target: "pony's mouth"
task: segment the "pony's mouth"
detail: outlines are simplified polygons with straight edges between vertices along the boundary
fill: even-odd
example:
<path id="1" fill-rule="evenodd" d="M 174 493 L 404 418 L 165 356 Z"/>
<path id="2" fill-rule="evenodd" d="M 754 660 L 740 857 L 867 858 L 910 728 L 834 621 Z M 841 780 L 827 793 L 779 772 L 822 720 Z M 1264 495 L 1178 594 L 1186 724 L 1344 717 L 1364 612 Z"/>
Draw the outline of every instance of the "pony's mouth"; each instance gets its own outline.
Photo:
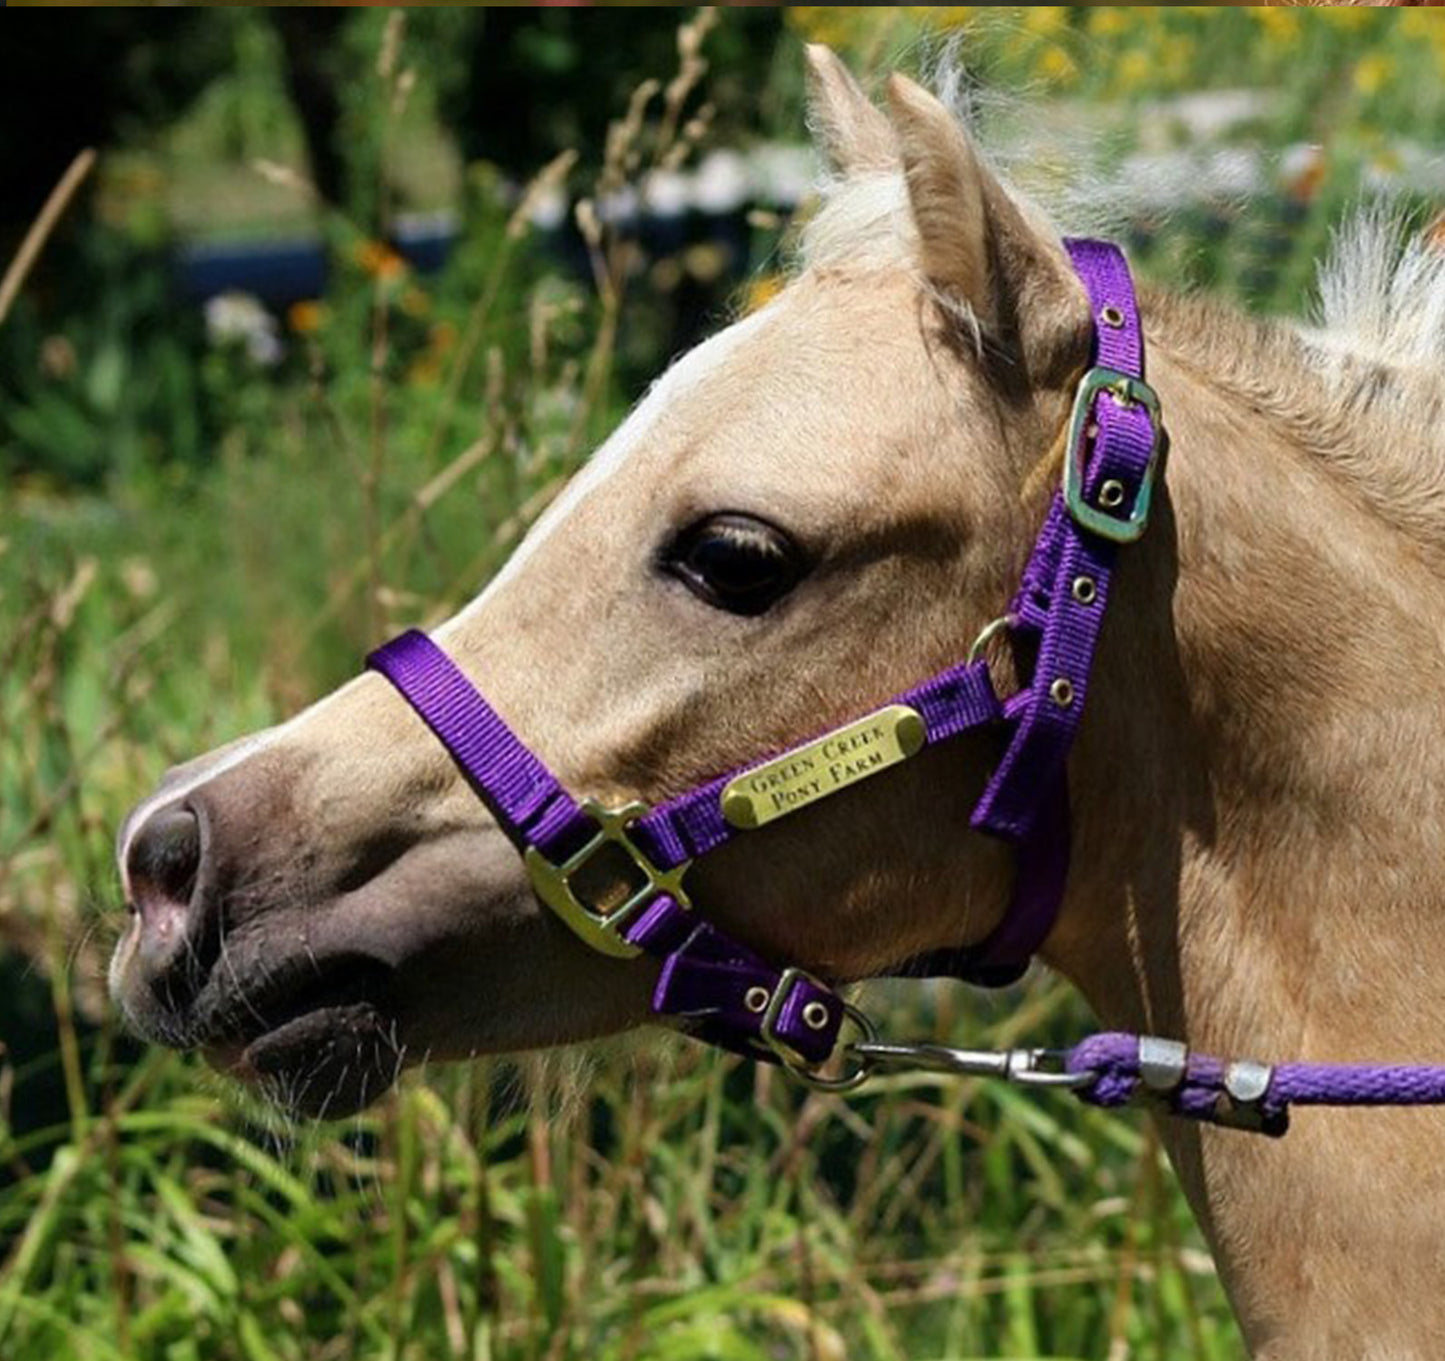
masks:
<path id="1" fill-rule="evenodd" d="M 136 912 L 111 961 L 111 988 L 131 1031 L 151 1043 L 202 1053 L 210 1065 L 283 1113 L 304 1118 L 344 1119 L 385 1096 L 403 1069 L 430 1059 L 449 1060 L 583 1041 L 628 1029 L 645 1019 L 654 974 L 630 961 L 602 961 L 537 902 L 512 843 L 486 823 L 445 831 L 388 859 L 341 856 L 316 868 L 287 842 L 259 857 L 251 840 L 227 831 L 207 843 L 219 865 L 184 904 L 169 912 Z M 184 931 L 178 948 L 169 937 L 147 942 L 144 932 L 163 920 Z M 266 785 L 235 798 L 248 809 L 265 804 Z M 229 830 L 232 821 L 211 809 L 208 825 Z"/>
<path id="2" fill-rule="evenodd" d="M 374 960 L 352 958 L 333 962 L 299 988 L 249 1000 L 238 1022 L 224 1028 L 216 1038 L 199 1046 L 208 1063 L 222 1073 L 260 1091 L 270 1101 L 290 1114 L 321 1119 L 344 1117 L 365 1108 L 393 1084 L 404 1065 L 406 1051 L 385 1001 L 390 970 Z"/>

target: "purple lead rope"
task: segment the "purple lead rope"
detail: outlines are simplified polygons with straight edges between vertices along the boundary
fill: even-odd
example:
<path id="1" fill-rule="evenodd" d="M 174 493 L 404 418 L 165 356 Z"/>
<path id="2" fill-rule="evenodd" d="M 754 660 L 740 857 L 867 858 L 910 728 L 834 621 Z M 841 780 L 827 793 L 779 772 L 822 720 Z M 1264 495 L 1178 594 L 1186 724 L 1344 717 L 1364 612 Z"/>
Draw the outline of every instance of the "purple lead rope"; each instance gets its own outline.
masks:
<path id="1" fill-rule="evenodd" d="M 1298 1061 L 1269 1064 L 1190 1054 L 1181 1044 L 1125 1033 L 1102 1033 L 1087 1037 L 1066 1054 L 1065 1069 L 1082 1080 L 1073 1090 L 1082 1101 L 1108 1110 L 1130 1104 L 1142 1096 L 1156 1100 L 1172 1115 L 1235 1128 L 1251 1129 L 1276 1137 L 1286 1133 L 1291 1105 L 1354 1107 L 1431 1105 L 1445 1103 L 1445 1067 L 1433 1065 L 1352 1064 Z"/>

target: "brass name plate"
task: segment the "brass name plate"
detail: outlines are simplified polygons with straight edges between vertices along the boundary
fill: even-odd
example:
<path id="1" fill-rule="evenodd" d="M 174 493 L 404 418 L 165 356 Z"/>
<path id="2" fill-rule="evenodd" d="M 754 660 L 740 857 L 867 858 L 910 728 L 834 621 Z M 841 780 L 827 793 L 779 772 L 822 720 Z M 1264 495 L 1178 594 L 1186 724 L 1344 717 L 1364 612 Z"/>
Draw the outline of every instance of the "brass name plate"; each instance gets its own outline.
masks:
<path id="1" fill-rule="evenodd" d="M 891 767 L 915 754 L 923 746 L 927 731 L 921 714 L 906 705 L 890 705 L 739 775 L 725 787 L 720 798 L 723 816 L 730 825 L 742 829 L 754 829 Z"/>

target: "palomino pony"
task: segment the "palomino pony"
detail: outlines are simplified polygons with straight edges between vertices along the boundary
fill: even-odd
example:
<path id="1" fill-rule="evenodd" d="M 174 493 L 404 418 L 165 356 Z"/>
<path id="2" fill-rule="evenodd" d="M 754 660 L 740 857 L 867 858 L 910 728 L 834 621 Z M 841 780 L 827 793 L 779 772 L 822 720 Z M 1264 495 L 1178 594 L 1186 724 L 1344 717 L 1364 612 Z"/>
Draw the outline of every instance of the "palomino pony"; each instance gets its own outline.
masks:
<path id="1" fill-rule="evenodd" d="M 489 589 L 435 633 L 459 711 L 498 715 L 488 739 L 510 764 L 611 804 L 670 799 L 863 713 L 827 757 L 866 764 L 875 737 L 894 743 L 877 776 L 813 801 L 796 750 L 726 814 L 741 830 L 687 872 L 694 912 L 750 961 L 784 961 L 807 1006 L 784 1018 L 755 983 L 738 1011 L 838 1033 L 828 983 L 865 978 L 992 937 L 1031 861 L 969 823 L 1001 748 L 991 728 L 936 743 L 876 706 L 950 666 L 1010 599 L 1053 499 L 1061 462 L 1105 423 L 1062 438 L 1099 337 L 1087 294 L 1055 230 L 1002 187 L 946 107 L 908 80 L 892 78 L 886 114 L 866 99 L 831 53 L 812 51 L 815 127 L 838 178 L 807 233 L 802 269 L 776 299 L 677 362 L 545 515 Z M 1310 334 L 1164 295 L 1143 300 L 1149 383 L 1163 401 L 1171 442 L 1147 534 L 1120 549 L 1080 731 L 1069 758 L 1072 865 L 1040 956 L 1079 987 L 1104 1021 L 1227 1054 L 1374 1061 L 1445 1058 L 1445 878 L 1441 679 L 1445 679 L 1445 388 L 1439 372 L 1445 269 L 1421 252 L 1392 274 L 1359 244 L 1326 284 L 1326 328 Z M 113 991 L 136 1030 L 277 1090 L 299 1110 L 338 1115 L 372 1100 L 409 1055 L 456 1057 L 584 1041 L 648 1022 L 659 966 L 566 922 L 557 903 L 603 893 L 519 853 L 517 798 L 486 779 L 396 674 L 395 656 L 295 718 L 175 769 L 122 828 L 118 853 L 133 917 L 112 964 Z M 1161 1117 L 1163 1135 L 1257 1357 L 1434 1356 L 1445 1333 L 1445 1119 L 1432 1111 L 1302 1111 L 1283 1140 Z M 617 833 L 610 877 L 655 906 L 683 888 Z M 1028 648 L 987 643 L 999 695 L 1027 682 Z M 809 805 L 798 817 L 766 812 L 780 788 Z M 807 1074 L 805 1038 L 775 1051 Z M 1131 326 L 1132 294 L 1099 315 Z"/>

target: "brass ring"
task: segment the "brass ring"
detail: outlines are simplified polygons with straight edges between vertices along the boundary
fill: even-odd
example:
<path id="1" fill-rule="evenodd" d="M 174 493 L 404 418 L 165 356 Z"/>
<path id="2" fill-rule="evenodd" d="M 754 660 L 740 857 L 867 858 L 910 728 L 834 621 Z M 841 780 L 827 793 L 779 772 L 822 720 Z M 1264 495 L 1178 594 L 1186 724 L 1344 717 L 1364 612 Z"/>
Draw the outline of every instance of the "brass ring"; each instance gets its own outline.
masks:
<path id="1" fill-rule="evenodd" d="M 983 650 L 993 638 L 1018 624 L 1017 617 L 1011 614 L 1005 614 L 994 619 L 984 626 L 972 644 L 967 655 L 966 664 L 971 665 L 975 663 Z"/>

